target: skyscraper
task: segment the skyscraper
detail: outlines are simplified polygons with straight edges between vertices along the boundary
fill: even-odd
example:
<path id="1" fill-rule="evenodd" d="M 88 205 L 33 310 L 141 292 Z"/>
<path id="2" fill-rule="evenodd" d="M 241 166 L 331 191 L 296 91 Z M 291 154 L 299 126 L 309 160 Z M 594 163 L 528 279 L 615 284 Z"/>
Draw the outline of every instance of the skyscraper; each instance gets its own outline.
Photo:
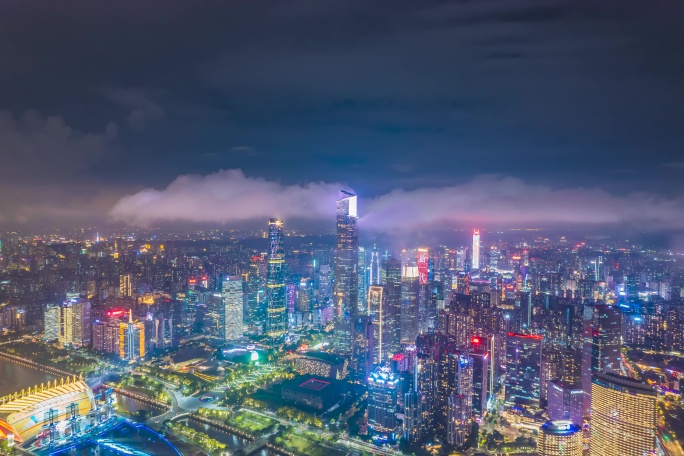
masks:
<path id="1" fill-rule="evenodd" d="M 58 341 L 60 346 L 66 346 L 85 347 L 90 346 L 92 342 L 91 305 L 90 301 L 79 298 L 74 298 L 64 301 L 59 307 L 59 326 Z"/>
<path id="2" fill-rule="evenodd" d="M 240 339 L 243 335 L 243 289 L 242 276 L 224 276 L 221 284 L 222 312 L 221 319 L 223 341 L 234 341 Z"/>
<path id="3" fill-rule="evenodd" d="M 480 265 L 480 231 L 476 229 L 473 231 L 472 250 L 472 257 L 471 270 L 475 270 L 479 269 Z"/>
<path id="4" fill-rule="evenodd" d="M 366 257 L 365 248 L 358 246 L 358 259 L 357 272 L 358 276 L 357 281 L 357 285 L 358 289 L 357 294 L 357 313 L 363 314 L 367 314 L 367 306 L 366 308 L 367 300 L 367 278 Z"/>
<path id="5" fill-rule="evenodd" d="M 472 381 L 472 403 L 473 415 L 479 418 L 484 417 L 486 409 L 486 405 L 489 395 L 489 353 L 481 352 L 483 353 L 471 353 L 469 356 L 472 361 L 473 378 Z"/>
<path id="6" fill-rule="evenodd" d="M 262 327 L 263 323 L 263 315 L 261 305 L 264 298 L 263 281 L 260 272 L 260 265 L 262 261 L 262 256 L 253 256 L 250 260 L 247 278 L 247 301 L 246 312 L 247 310 L 246 320 L 249 326 L 256 329 Z"/>
<path id="7" fill-rule="evenodd" d="M 616 307 L 604 305 L 588 305 L 584 307 L 583 324 L 583 338 L 582 371 L 581 376 L 584 395 L 584 416 L 589 416 L 592 408 L 591 403 L 592 377 L 601 372 L 619 374 L 621 365 L 621 311 Z"/>
<path id="8" fill-rule="evenodd" d="M 367 307 L 374 325 L 374 333 L 375 344 L 374 363 L 381 363 L 386 360 L 387 354 L 391 352 L 388 344 L 391 334 L 384 334 L 388 329 L 386 323 L 387 318 L 386 311 L 386 302 L 384 294 L 384 287 L 379 285 L 370 285 L 368 293 L 368 302 Z"/>
<path id="9" fill-rule="evenodd" d="M 269 245 L 267 269 L 267 297 L 266 334 L 273 338 L 279 338 L 286 334 L 288 325 L 285 298 L 284 261 L 283 232 L 283 221 L 273 218 L 269 220 Z"/>
<path id="10" fill-rule="evenodd" d="M 155 319 L 155 344 L 156 348 L 162 350 L 167 348 L 173 345 L 173 324 L 172 319 L 162 318 L 164 317 L 159 317 Z M 167 344 L 167 340 L 169 341 Z"/>
<path id="11" fill-rule="evenodd" d="M 404 396 L 404 412 L 403 431 L 404 439 L 410 443 L 416 443 L 421 440 L 423 427 L 422 421 L 425 411 L 425 403 L 420 392 L 413 389 L 407 392 Z"/>
<path id="12" fill-rule="evenodd" d="M 378 285 L 382 284 L 380 263 L 379 252 L 376 245 L 374 244 L 371 254 L 369 284 L 371 286 Z"/>
<path id="13" fill-rule="evenodd" d="M 353 337 L 351 359 L 351 371 L 352 379 L 362 383 L 367 379 L 373 364 L 374 342 L 374 329 L 371 317 L 367 315 L 357 315 L 352 322 L 352 333 Z"/>
<path id="14" fill-rule="evenodd" d="M 419 327 L 418 323 L 419 317 L 419 280 L 418 267 L 412 266 L 404 266 L 401 279 L 401 341 L 404 343 L 414 343 L 419 333 Z"/>
<path id="15" fill-rule="evenodd" d="M 636 456 L 658 454 L 656 445 L 657 415 L 656 411 L 657 393 L 651 387 L 636 380 L 611 373 L 599 373 L 593 377 L 591 388 L 592 403 L 590 449 L 591 456 Z"/>
<path id="16" fill-rule="evenodd" d="M 560 380 L 553 380 L 548 382 L 548 414 L 550 420 L 567 420 L 581 427 L 583 421 L 582 417 L 583 403 L 583 393 L 581 388 L 577 385 L 567 384 Z"/>
<path id="17" fill-rule="evenodd" d="M 121 274 L 120 277 L 120 284 L 119 297 L 131 297 L 133 292 L 132 281 L 131 274 Z"/>
<path id="18" fill-rule="evenodd" d="M 368 427 L 371 432 L 385 440 L 390 441 L 396 440 L 396 435 L 398 427 L 397 416 L 397 397 L 399 386 L 399 378 L 388 367 L 376 367 L 368 377 Z"/>
<path id="19" fill-rule="evenodd" d="M 57 305 L 47 305 L 44 314 L 44 334 L 43 339 L 50 341 L 56 340 L 59 338 L 60 330 L 60 307 Z"/>
<path id="20" fill-rule="evenodd" d="M 472 421 L 469 408 L 467 405 L 467 399 L 464 395 L 454 394 L 448 398 L 447 431 L 447 442 L 454 447 L 462 447 L 470 434 L 472 427 Z"/>
<path id="21" fill-rule="evenodd" d="M 505 395 L 506 402 L 528 406 L 539 407 L 540 401 L 540 392 L 542 349 L 542 336 L 534 335 L 520 334 L 509 332 L 507 336 L 506 353 L 506 372 Z"/>
<path id="22" fill-rule="evenodd" d="M 401 351 L 401 320 L 402 298 L 401 262 L 397 259 L 391 258 L 385 263 L 385 294 L 387 314 L 384 324 L 385 329 L 383 337 L 387 352 L 384 356 L 388 357 Z"/>
<path id="23" fill-rule="evenodd" d="M 132 361 L 145 356 L 145 329 L 144 324 L 137 321 L 133 321 L 132 316 L 132 312 L 129 312 L 129 318 L 128 322 L 121 322 L 119 325 L 119 354 L 122 359 Z"/>
<path id="24" fill-rule="evenodd" d="M 352 318 L 357 314 L 358 296 L 358 262 L 357 195 L 344 191 L 340 191 L 340 198 L 337 202 L 337 239 L 334 260 L 334 300 L 336 316 L 335 333 L 335 342 L 339 352 L 349 352 L 351 348 L 352 336 Z"/>

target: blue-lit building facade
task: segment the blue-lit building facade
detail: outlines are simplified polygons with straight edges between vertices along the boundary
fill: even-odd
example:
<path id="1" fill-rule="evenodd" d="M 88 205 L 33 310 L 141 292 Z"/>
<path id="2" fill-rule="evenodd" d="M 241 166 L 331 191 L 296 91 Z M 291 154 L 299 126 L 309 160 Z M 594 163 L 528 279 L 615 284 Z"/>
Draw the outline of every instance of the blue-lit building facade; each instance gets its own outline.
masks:
<path id="1" fill-rule="evenodd" d="M 538 335 L 523 334 L 508 332 L 506 350 L 506 366 L 505 399 L 507 403 L 522 406 L 539 407 L 540 403 L 541 364 L 542 352 L 542 336 Z"/>
<path id="2" fill-rule="evenodd" d="M 368 378 L 368 426 L 369 430 L 373 435 L 374 439 L 390 442 L 396 441 L 399 428 L 399 424 L 397 418 L 397 403 L 400 378 L 390 369 L 386 367 L 376 367 L 370 374 Z"/>
<path id="3" fill-rule="evenodd" d="M 268 236 L 269 242 L 269 248 L 267 262 L 267 309 L 265 333 L 273 338 L 279 338 L 284 336 L 287 332 L 288 326 L 287 311 L 285 299 L 284 257 L 283 234 L 283 224 L 281 220 L 275 219 L 270 219 Z"/>
<path id="4" fill-rule="evenodd" d="M 336 237 L 336 243 L 334 255 L 334 287 L 333 296 L 335 311 L 335 342 L 338 352 L 345 354 L 351 354 L 353 325 L 352 320 L 358 313 L 358 281 L 359 277 L 358 273 L 359 251 L 357 222 L 358 218 L 357 207 L 357 195 L 344 191 L 340 191 L 340 198 L 337 202 Z"/>

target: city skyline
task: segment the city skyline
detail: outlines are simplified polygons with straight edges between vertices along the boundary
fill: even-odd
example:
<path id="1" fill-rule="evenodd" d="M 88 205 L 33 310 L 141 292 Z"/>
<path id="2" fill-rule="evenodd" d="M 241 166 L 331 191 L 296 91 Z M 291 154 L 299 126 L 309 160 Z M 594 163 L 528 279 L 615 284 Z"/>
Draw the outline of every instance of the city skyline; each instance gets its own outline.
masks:
<path id="1" fill-rule="evenodd" d="M 146 456 L 684 456 L 684 161 L 681 124 L 684 119 L 684 3 L 668 0 L 310 1 L 166 0 L 97 2 L 79 0 L 0 2 L 0 228 L 0 455 L 58 456 L 113 453 Z"/>

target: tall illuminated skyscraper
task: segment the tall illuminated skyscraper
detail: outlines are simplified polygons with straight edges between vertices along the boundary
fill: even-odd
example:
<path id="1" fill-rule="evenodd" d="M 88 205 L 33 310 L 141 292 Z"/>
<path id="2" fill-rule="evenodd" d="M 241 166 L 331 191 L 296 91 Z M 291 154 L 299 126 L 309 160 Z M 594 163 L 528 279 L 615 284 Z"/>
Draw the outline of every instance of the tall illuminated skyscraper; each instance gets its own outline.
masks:
<path id="1" fill-rule="evenodd" d="M 401 319 L 402 297 L 401 263 L 398 259 L 390 258 L 385 265 L 385 288 L 386 312 L 383 324 L 383 356 L 388 357 L 401 351 Z"/>
<path id="2" fill-rule="evenodd" d="M 507 403 L 538 407 L 540 402 L 541 361 L 542 357 L 542 336 L 536 335 L 520 334 L 509 332 L 507 336 L 506 351 L 506 367 L 505 398 Z"/>
<path id="3" fill-rule="evenodd" d="M 129 312 L 129 318 L 128 322 L 119 322 L 119 356 L 125 360 L 132 361 L 145 356 L 145 327 L 143 323 L 137 321 L 133 321 L 132 312 Z"/>
<path id="4" fill-rule="evenodd" d="M 60 346 L 89 347 L 92 342 L 91 305 L 90 301 L 79 298 L 72 298 L 63 302 L 59 307 L 59 326 L 58 341 Z"/>
<path id="5" fill-rule="evenodd" d="M 584 307 L 583 324 L 583 346 L 581 379 L 584 396 L 584 416 L 590 416 L 592 408 L 592 377 L 602 372 L 619 374 L 621 366 L 621 329 L 622 315 L 619 308 L 606 305 L 593 305 Z"/>
<path id="6" fill-rule="evenodd" d="M 267 297 L 266 334 L 273 338 L 278 338 L 285 335 L 288 327 L 285 297 L 284 262 L 283 231 L 283 221 L 274 218 L 269 220 L 269 247 L 267 265 Z"/>
<path id="7" fill-rule="evenodd" d="M 472 259 L 471 270 L 475 270 L 479 269 L 480 265 L 480 231 L 476 229 L 473 233 L 472 250 Z"/>
<path id="8" fill-rule="evenodd" d="M 246 312 L 247 310 L 246 320 L 249 326 L 253 328 L 260 328 L 263 324 L 263 317 L 262 302 L 264 298 L 263 281 L 260 272 L 260 264 L 262 261 L 262 256 L 253 256 L 250 260 L 247 278 L 247 299 Z"/>
<path id="9" fill-rule="evenodd" d="M 657 393 L 650 386 L 633 379 L 610 373 L 600 373 L 593 377 L 591 388 L 592 403 L 590 449 L 590 456 L 629 456 L 658 455 L 656 443 L 657 419 L 656 405 L 657 401 Z"/>
<path id="10" fill-rule="evenodd" d="M 382 285 L 381 270 L 380 263 L 379 252 L 376 245 L 374 244 L 371 254 L 370 266 L 370 270 L 369 285 L 371 286 L 378 285 Z"/>
<path id="11" fill-rule="evenodd" d="M 389 351 L 387 339 L 392 335 L 387 336 L 383 333 L 387 330 L 386 325 L 387 316 L 386 315 L 386 301 L 384 295 L 384 287 L 377 285 L 370 285 L 368 293 L 368 299 L 367 308 L 374 325 L 375 351 L 373 361 L 376 365 L 386 360 Z"/>
<path id="12" fill-rule="evenodd" d="M 418 268 L 414 266 L 404 266 L 401 279 L 401 342 L 410 344 L 415 343 L 416 339 L 419 334 L 419 277 Z"/>
<path id="13" fill-rule="evenodd" d="M 400 380 L 391 369 L 384 367 L 376 367 L 370 374 L 367 379 L 368 391 L 368 426 L 370 431 L 380 439 L 392 442 L 396 441 L 398 428 L 397 413 L 397 398 Z"/>
<path id="14" fill-rule="evenodd" d="M 239 339 L 243 336 L 243 285 L 242 276 L 228 276 L 224 278 L 221 286 L 222 308 L 221 322 L 222 324 L 222 337 L 224 341 L 235 341 Z"/>
<path id="15" fill-rule="evenodd" d="M 339 351 L 348 353 L 351 349 L 352 333 L 352 319 L 357 314 L 358 296 L 358 262 L 359 250 L 358 246 L 357 209 L 357 195 L 344 191 L 340 191 L 340 198 L 337 202 L 337 239 L 334 260 L 334 300 L 336 316 L 335 331 L 335 343 Z"/>
<path id="16" fill-rule="evenodd" d="M 357 272 L 358 276 L 357 283 L 358 290 L 357 295 L 357 312 L 367 315 L 367 310 L 366 306 L 367 302 L 367 279 L 366 256 L 365 249 L 362 247 L 358 247 L 358 259 Z"/>

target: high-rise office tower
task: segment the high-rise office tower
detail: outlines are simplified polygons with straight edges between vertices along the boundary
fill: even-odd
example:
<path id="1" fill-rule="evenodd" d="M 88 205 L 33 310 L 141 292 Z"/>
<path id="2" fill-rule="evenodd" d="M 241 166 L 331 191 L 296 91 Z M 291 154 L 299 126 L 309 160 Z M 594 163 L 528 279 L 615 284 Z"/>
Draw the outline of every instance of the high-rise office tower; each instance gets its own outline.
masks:
<path id="1" fill-rule="evenodd" d="M 285 297 L 284 263 L 283 230 L 283 222 L 278 219 L 269 219 L 269 247 L 267 265 L 267 288 L 266 292 L 267 306 L 266 325 L 265 332 L 272 338 L 279 338 L 285 335 L 287 331 L 288 325 Z"/>
<path id="2" fill-rule="evenodd" d="M 453 337 L 457 347 L 461 348 L 469 346 L 474 330 L 474 317 L 462 310 L 457 311 L 442 313 L 442 318 L 444 322 L 444 327 L 445 331 L 449 336 Z"/>
<path id="3" fill-rule="evenodd" d="M 129 318 L 128 322 L 121 322 L 119 326 L 119 355 L 122 359 L 132 361 L 145 356 L 145 328 L 143 323 L 137 321 L 133 321 L 132 316 L 132 312 L 129 312 Z"/>
<path id="4" fill-rule="evenodd" d="M 540 385 L 540 395 L 543 402 L 548 401 L 548 382 L 560 378 L 560 358 L 561 354 L 560 351 L 553 349 L 549 349 L 544 351 L 542 358 Z"/>
<path id="5" fill-rule="evenodd" d="M 364 248 L 359 246 L 358 249 L 358 256 L 357 275 L 358 273 L 357 284 L 358 289 L 357 296 L 357 314 L 367 314 L 367 288 L 368 290 L 367 280 L 366 253 Z"/>
<path id="6" fill-rule="evenodd" d="M 235 341 L 239 339 L 243 336 L 243 285 L 242 276 L 224 276 L 221 286 L 222 310 L 221 321 L 223 341 Z"/>
<path id="7" fill-rule="evenodd" d="M 469 356 L 472 361 L 472 407 L 473 415 L 479 418 L 484 417 L 486 410 L 486 406 L 489 395 L 489 354 L 484 351 L 479 353 L 471 353 Z"/>
<path id="8" fill-rule="evenodd" d="M 420 421 L 422 428 L 422 434 L 429 432 L 434 435 L 433 431 L 435 422 L 434 417 L 435 410 L 437 409 L 438 363 L 433 355 L 424 353 L 417 353 L 416 356 L 414 369 L 415 375 L 413 383 L 414 389 L 421 393 L 422 404 Z"/>
<path id="9" fill-rule="evenodd" d="M 506 402 L 525 406 L 540 407 L 540 392 L 542 349 L 542 336 L 534 335 L 520 334 L 509 332 L 507 336 L 506 353 L 506 372 L 505 395 Z"/>
<path id="10" fill-rule="evenodd" d="M 569 421 L 557 420 L 559 421 L 548 421 L 540 427 L 538 435 L 537 452 L 539 456 L 583 456 L 583 450 L 582 432 L 581 427 Z"/>
<path id="11" fill-rule="evenodd" d="M 263 324 L 263 313 L 261 307 L 262 302 L 264 299 L 264 288 L 262 278 L 260 272 L 260 265 L 262 261 L 262 256 L 253 256 L 250 260 L 247 276 L 247 303 L 246 307 L 247 315 L 246 322 L 251 328 L 260 329 Z"/>
<path id="12" fill-rule="evenodd" d="M 382 284 L 381 272 L 380 259 L 379 252 L 375 243 L 371 252 L 371 257 L 369 273 L 369 285 L 373 286 Z"/>
<path id="13" fill-rule="evenodd" d="M 93 349 L 100 352 L 113 353 L 119 353 L 120 323 L 119 319 L 113 319 L 111 320 L 93 322 Z"/>
<path id="14" fill-rule="evenodd" d="M 358 296 L 358 259 L 357 196 L 348 192 L 340 191 L 340 198 L 337 202 L 337 237 L 334 258 L 334 296 L 335 314 L 335 344 L 339 352 L 349 352 L 351 348 L 352 336 L 352 318 L 357 314 Z"/>
<path id="15" fill-rule="evenodd" d="M 391 258 L 385 263 L 385 296 L 387 313 L 387 317 L 384 325 L 386 328 L 383 337 L 386 341 L 387 352 L 385 356 L 388 357 L 401 352 L 401 320 L 402 298 L 401 262 L 397 259 Z"/>
<path id="16" fill-rule="evenodd" d="M 59 345 L 63 347 L 65 346 L 86 347 L 92 345 L 91 303 L 87 300 L 79 298 L 72 298 L 65 301 L 59 306 L 58 339 Z M 50 317 L 54 317 L 53 313 Z"/>
<path id="17" fill-rule="evenodd" d="M 471 259 L 472 257 L 471 266 L 471 270 L 478 270 L 480 266 L 480 231 L 476 229 L 473 231 L 472 248 L 472 252 Z"/>
<path id="18" fill-rule="evenodd" d="M 313 280 L 309 278 L 303 278 L 300 280 L 299 291 L 299 297 L 298 312 L 309 313 L 313 312 L 314 296 L 314 287 Z"/>
<path id="19" fill-rule="evenodd" d="M 414 266 L 404 266 L 401 279 L 401 343 L 414 343 L 419 333 L 419 300 L 419 279 L 418 268 Z"/>
<path id="20" fill-rule="evenodd" d="M 516 300 L 515 313 L 516 317 L 513 323 L 516 331 L 522 332 L 526 332 L 530 331 L 532 324 L 533 305 L 531 291 L 525 290 L 517 293 Z"/>
<path id="21" fill-rule="evenodd" d="M 132 279 L 131 274 L 121 274 L 120 277 L 120 284 L 119 297 L 131 297 L 133 292 Z"/>
<path id="22" fill-rule="evenodd" d="M 471 433 L 472 425 L 471 411 L 467 404 L 467 399 L 465 395 L 453 394 L 448 399 L 447 430 L 447 442 L 454 447 L 462 447 Z"/>
<path id="23" fill-rule="evenodd" d="M 173 345 L 173 329 L 172 318 L 167 318 L 159 317 L 155 319 L 155 344 L 156 348 L 162 350 L 167 348 Z"/>
<path id="24" fill-rule="evenodd" d="M 653 455 L 657 454 L 656 436 L 657 430 L 657 414 L 656 410 L 657 394 L 651 387 L 636 380 L 611 373 L 598 373 L 593 378 L 591 389 L 592 402 L 590 448 L 590 455 L 595 456 L 630 456 Z"/>
<path id="25" fill-rule="evenodd" d="M 418 248 L 416 258 L 416 265 L 418 270 L 419 282 L 422 285 L 426 285 L 429 280 L 429 265 L 430 261 L 428 248 Z"/>
<path id="26" fill-rule="evenodd" d="M 577 350 L 571 347 L 569 347 L 562 350 L 561 351 L 560 377 L 563 382 L 567 384 L 572 384 L 581 385 L 581 369 L 582 361 L 581 356 L 582 354 L 580 350 Z"/>
<path id="27" fill-rule="evenodd" d="M 567 420 L 581 427 L 583 422 L 583 416 L 582 412 L 583 408 L 583 393 L 581 387 L 578 385 L 567 384 L 560 380 L 552 380 L 548 382 L 548 414 L 550 420 Z"/>
<path id="28" fill-rule="evenodd" d="M 584 416 L 590 416 L 592 407 L 591 403 L 592 377 L 601 372 L 619 374 L 621 365 L 621 312 L 619 308 L 605 305 L 587 305 L 584 309 L 583 322 L 582 373 L 581 371 L 582 387 L 584 394 Z"/>
<path id="29" fill-rule="evenodd" d="M 58 340 L 60 331 L 59 321 L 60 309 L 59 305 L 52 305 L 48 304 L 45 310 L 44 315 L 44 334 L 43 338 L 49 341 Z"/>
<path id="30" fill-rule="evenodd" d="M 388 346 L 388 342 L 392 335 L 383 333 L 388 330 L 386 323 L 387 318 L 386 313 L 386 304 L 384 292 L 384 287 L 380 285 L 370 285 L 368 293 L 368 299 L 367 308 L 373 322 L 374 330 L 374 347 L 373 362 L 379 364 L 387 359 L 387 354 L 391 352 Z"/>
<path id="31" fill-rule="evenodd" d="M 330 264 L 321 264 L 319 268 L 318 275 L 318 299 L 320 303 L 327 301 L 331 298 L 333 293 L 332 284 L 332 272 Z"/>
<path id="32" fill-rule="evenodd" d="M 425 412 L 425 403 L 420 392 L 414 389 L 410 389 L 404 396 L 404 412 L 403 431 L 404 439 L 408 442 L 414 444 L 421 441 L 423 428 L 422 420 Z"/>
<path id="33" fill-rule="evenodd" d="M 352 333 L 353 337 L 351 359 L 351 375 L 353 380 L 363 383 L 367 379 L 373 364 L 374 344 L 374 329 L 371 316 L 365 315 L 357 315 L 352 322 Z"/>
<path id="34" fill-rule="evenodd" d="M 397 407 L 399 383 L 400 381 L 399 377 L 387 367 L 376 367 L 370 374 L 367 379 L 368 389 L 368 426 L 371 433 L 383 440 L 394 442 L 397 437 L 398 424 L 397 417 Z"/>

